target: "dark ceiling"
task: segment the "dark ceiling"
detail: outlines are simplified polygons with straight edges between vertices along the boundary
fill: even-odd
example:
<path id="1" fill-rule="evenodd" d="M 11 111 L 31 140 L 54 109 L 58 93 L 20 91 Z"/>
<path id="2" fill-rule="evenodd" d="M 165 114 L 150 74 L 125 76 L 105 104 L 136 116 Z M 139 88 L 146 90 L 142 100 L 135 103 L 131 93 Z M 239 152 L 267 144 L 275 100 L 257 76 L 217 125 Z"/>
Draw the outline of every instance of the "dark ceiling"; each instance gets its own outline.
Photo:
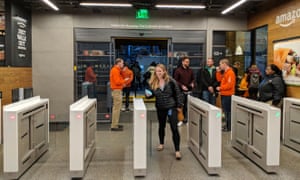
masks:
<path id="1" fill-rule="evenodd" d="M 238 0 L 129 0 L 125 1 L 117 0 L 50 0 L 56 5 L 57 5 L 61 12 L 76 13 L 85 11 L 96 12 L 100 12 L 109 9 L 112 11 L 117 8 L 91 7 L 83 7 L 78 4 L 81 2 L 101 2 L 106 3 L 110 2 L 123 3 L 131 3 L 136 8 L 146 8 L 152 10 L 156 10 L 155 4 L 173 3 L 174 4 L 188 4 L 186 5 L 201 4 L 206 5 L 206 9 L 202 10 L 176 10 L 186 12 L 191 11 L 201 11 L 208 14 L 220 14 L 221 11 L 225 9 L 229 6 Z M 247 15 L 270 9 L 272 7 L 287 1 L 289 0 L 249 0 L 238 8 L 229 13 L 235 15 L 243 14 L 247 14 Z M 41 0 L 17 0 L 17 2 L 22 3 L 24 7 L 33 11 L 53 11 Z"/>

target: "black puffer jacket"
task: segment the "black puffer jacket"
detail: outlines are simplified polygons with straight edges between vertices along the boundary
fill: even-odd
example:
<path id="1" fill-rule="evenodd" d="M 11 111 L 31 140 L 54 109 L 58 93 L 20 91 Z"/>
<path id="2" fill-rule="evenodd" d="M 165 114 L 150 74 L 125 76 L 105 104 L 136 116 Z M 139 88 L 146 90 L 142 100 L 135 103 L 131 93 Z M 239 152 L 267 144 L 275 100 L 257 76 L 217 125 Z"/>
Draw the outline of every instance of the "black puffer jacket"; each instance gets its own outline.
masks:
<path id="1" fill-rule="evenodd" d="M 165 84 L 165 85 L 162 91 L 160 88 L 155 89 L 157 90 L 152 90 L 153 94 L 156 98 L 156 108 L 159 109 L 167 109 L 179 107 L 183 107 L 183 97 L 181 92 L 175 80 L 171 78 L 169 82 Z"/>
<path id="2" fill-rule="evenodd" d="M 281 76 L 276 74 L 272 75 L 266 76 L 259 86 L 259 95 L 258 100 L 261 101 L 265 102 L 271 100 L 272 100 L 272 104 L 275 105 L 279 103 L 284 96 L 285 92 L 285 85 Z"/>

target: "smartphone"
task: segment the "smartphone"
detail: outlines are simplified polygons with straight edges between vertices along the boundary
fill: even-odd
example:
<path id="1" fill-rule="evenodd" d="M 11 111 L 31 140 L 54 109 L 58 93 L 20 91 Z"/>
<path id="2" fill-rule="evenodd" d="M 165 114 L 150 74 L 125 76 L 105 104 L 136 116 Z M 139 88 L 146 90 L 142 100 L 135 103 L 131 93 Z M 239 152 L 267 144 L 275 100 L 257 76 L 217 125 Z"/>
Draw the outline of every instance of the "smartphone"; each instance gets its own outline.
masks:
<path id="1" fill-rule="evenodd" d="M 146 96 L 151 96 L 152 94 L 152 92 L 150 90 L 146 89 L 145 88 L 145 92 Z"/>

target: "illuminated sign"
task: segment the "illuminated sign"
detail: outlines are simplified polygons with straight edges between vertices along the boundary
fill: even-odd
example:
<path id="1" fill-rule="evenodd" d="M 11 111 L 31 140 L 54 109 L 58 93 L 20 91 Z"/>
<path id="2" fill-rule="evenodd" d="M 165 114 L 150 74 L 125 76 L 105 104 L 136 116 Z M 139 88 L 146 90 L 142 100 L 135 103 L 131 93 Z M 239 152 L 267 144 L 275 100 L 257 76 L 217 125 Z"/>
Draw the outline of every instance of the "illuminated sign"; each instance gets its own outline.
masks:
<path id="1" fill-rule="evenodd" d="M 138 9 L 136 12 L 136 19 L 149 19 L 149 13 L 148 9 Z"/>

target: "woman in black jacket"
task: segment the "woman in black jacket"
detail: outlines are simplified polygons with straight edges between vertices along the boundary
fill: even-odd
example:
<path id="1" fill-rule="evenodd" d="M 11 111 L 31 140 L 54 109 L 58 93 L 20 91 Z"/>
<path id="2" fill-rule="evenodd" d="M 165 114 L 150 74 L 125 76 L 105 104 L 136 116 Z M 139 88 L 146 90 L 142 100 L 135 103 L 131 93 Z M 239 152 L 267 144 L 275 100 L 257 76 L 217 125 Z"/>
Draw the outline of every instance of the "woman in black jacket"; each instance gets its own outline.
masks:
<path id="1" fill-rule="evenodd" d="M 158 64 L 155 69 L 154 75 L 150 78 L 149 84 L 151 91 L 146 90 L 146 97 L 156 96 L 156 106 L 159 123 L 159 136 L 160 144 L 157 148 L 158 151 L 162 151 L 164 149 L 164 145 L 165 129 L 166 125 L 167 117 L 169 118 L 171 130 L 173 135 L 173 141 L 175 149 L 175 156 L 177 160 L 181 159 L 180 148 L 180 137 L 177 126 L 178 121 L 177 116 L 177 111 L 183 107 L 183 98 L 179 88 L 175 80 L 171 78 L 168 74 L 164 65 L 162 64 Z"/>
<path id="2" fill-rule="evenodd" d="M 271 64 L 266 67 L 265 73 L 266 71 L 266 75 L 262 82 L 260 83 L 258 92 L 259 94 L 258 100 L 264 102 L 268 103 L 280 108 L 282 104 L 282 98 L 284 97 L 285 91 L 285 84 L 283 79 L 281 70 L 275 65 Z"/>

